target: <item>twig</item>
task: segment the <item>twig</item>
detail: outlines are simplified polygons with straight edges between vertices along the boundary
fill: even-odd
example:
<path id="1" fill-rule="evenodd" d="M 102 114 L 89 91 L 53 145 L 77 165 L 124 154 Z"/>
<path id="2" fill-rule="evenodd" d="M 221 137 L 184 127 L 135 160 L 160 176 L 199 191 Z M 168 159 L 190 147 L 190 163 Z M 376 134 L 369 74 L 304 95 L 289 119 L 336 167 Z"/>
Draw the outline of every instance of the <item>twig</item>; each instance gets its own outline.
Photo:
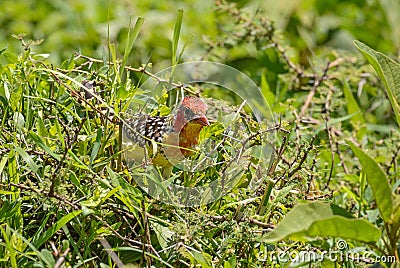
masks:
<path id="1" fill-rule="evenodd" d="M 310 150 L 312 147 L 315 140 L 317 136 L 315 134 L 311 139 L 309 147 L 304 153 L 298 164 L 293 170 L 289 172 L 288 176 L 291 177 L 298 171 L 302 168 L 302 164 L 304 163 L 307 158 L 308 155 L 311 150 Z"/>
<path id="2" fill-rule="evenodd" d="M 344 161 L 344 159 L 342 155 L 339 147 L 339 143 L 337 141 L 335 142 L 336 154 L 338 155 L 340 162 L 341 165 L 345 173 L 345 174 L 349 174 L 349 171 Z"/>
<path id="3" fill-rule="evenodd" d="M 57 261 L 54 267 L 54 268 L 58 268 L 61 267 L 61 266 L 64 262 L 66 257 L 70 250 L 70 248 L 67 248 L 65 251 L 60 257 Z"/>
<path id="4" fill-rule="evenodd" d="M 146 261 L 146 266 L 150 268 L 151 266 L 151 259 L 150 257 L 149 259 L 145 253 L 147 251 L 152 247 L 147 246 L 147 248 L 146 250 L 145 245 L 147 245 L 151 243 L 150 231 L 149 226 L 149 222 L 147 216 L 144 200 L 143 199 L 141 203 L 142 207 L 142 215 L 144 230 L 143 238 L 142 253 L 143 251 L 142 258 L 142 263 L 145 259 Z"/>
<path id="5" fill-rule="evenodd" d="M 172 85 L 173 87 L 185 90 L 191 94 L 196 95 L 200 95 L 198 93 L 194 92 L 185 86 L 184 84 L 171 82 L 169 79 L 166 79 L 159 77 L 152 73 L 147 70 L 146 68 L 142 67 L 136 68 L 129 66 L 123 66 L 125 70 L 142 73 L 154 79 L 159 83 L 167 83 Z M 75 60 L 81 58 L 82 58 L 89 61 L 90 62 L 103 63 L 103 60 L 101 60 L 83 55 L 78 53 L 74 53 L 76 54 Z M 108 61 L 110 62 L 107 62 L 108 65 L 114 65 L 114 62 Z"/>
<path id="6" fill-rule="evenodd" d="M 50 197 L 54 196 L 54 190 L 56 179 L 56 177 L 66 157 L 68 152 L 75 142 L 76 142 L 81 129 L 82 129 L 83 125 L 86 120 L 86 117 L 82 119 L 82 120 L 79 127 L 78 128 L 75 132 L 75 134 L 72 139 L 71 139 L 69 135 L 69 131 L 66 125 L 60 119 L 59 121 L 61 124 L 66 134 L 67 139 L 65 144 L 64 153 L 60 160 L 59 160 L 57 165 L 51 176 L 51 182 L 50 188 L 48 194 Z"/>
<path id="7" fill-rule="evenodd" d="M 50 197 L 51 196 L 48 196 L 48 193 L 42 190 L 36 189 L 22 184 L 18 184 L 10 182 L 9 185 L 13 186 L 22 190 L 27 190 L 32 191 L 38 194 L 46 196 Z M 55 193 L 51 197 L 52 197 L 53 197 L 59 200 L 75 209 L 79 209 L 79 206 L 75 204 L 71 201 L 66 198 Z M 1 185 L 4 187 L 6 187 L 6 185 L 2 184 L 0 184 Z"/>
<path id="8" fill-rule="evenodd" d="M 337 66 L 338 62 L 337 59 L 336 61 L 327 63 L 325 69 L 324 67 L 323 74 L 317 79 L 315 79 L 313 86 L 308 95 L 304 104 L 301 109 L 301 111 L 299 115 L 300 118 L 302 118 L 306 112 L 315 94 L 317 89 L 320 85 L 327 77 L 327 73 L 332 66 Z"/>
<path id="9" fill-rule="evenodd" d="M 112 248 L 108 242 L 105 238 L 100 238 L 99 241 L 107 253 L 118 268 L 123 268 L 124 266 L 124 265 L 117 255 L 112 249 Z"/>
<path id="10" fill-rule="evenodd" d="M 242 222 L 247 221 L 250 223 L 251 223 L 264 228 L 275 228 L 275 225 L 268 223 L 262 222 L 258 220 L 254 219 L 250 217 L 242 217 L 240 221 Z M 226 216 L 214 215 L 208 215 L 211 219 L 220 222 L 224 222 L 230 220 Z"/>
<path id="11" fill-rule="evenodd" d="M 394 153 L 388 166 L 386 170 L 386 174 L 389 174 L 390 168 L 393 165 L 394 172 L 396 172 L 397 168 L 397 164 L 396 164 L 397 162 L 396 161 L 400 152 L 400 145 L 398 145 L 394 151 Z"/>
<path id="12" fill-rule="evenodd" d="M 51 73 L 58 83 L 62 85 L 69 90 L 70 93 L 71 91 L 71 96 L 78 100 L 83 102 L 89 106 L 95 111 L 111 123 L 114 123 L 114 120 L 109 117 L 96 107 L 90 102 L 85 98 L 78 93 L 69 85 L 63 82 L 55 73 L 51 72 Z M 100 97 L 96 97 L 96 99 L 102 101 L 104 104 L 104 102 Z M 97 96 L 93 93 L 92 94 L 93 96 Z"/>

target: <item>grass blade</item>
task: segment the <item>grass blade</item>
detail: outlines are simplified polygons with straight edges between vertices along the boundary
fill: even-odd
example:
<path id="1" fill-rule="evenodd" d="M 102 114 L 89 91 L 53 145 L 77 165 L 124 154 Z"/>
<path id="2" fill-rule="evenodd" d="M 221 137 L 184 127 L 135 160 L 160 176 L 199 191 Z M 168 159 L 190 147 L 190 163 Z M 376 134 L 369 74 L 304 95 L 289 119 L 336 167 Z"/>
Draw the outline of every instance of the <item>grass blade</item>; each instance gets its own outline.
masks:
<path id="1" fill-rule="evenodd" d="M 130 54 L 131 54 L 133 48 L 133 44 L 134 44 L 139 34 L 139 33 L 144 21 L 144 18 L 142 17 L 138 17 L 136 21 L 135 25 L 133 28 L 131 27 L 132 17 L 130 18 L 128 34 L 127 38 L 127 42 L 125 48 L 122 64 L 121 72 L 120 76 L 122 76 L 122 73 L 124 70 L 123 66 L 124 67 Z"/>
<path id="2" fill-rule="evenodd" d="M 102 129 L 100 127 L 97 131 L 96 139 L 94 143 L 90 158 L 90 162 L 89 167 L 90 169 L 92 166 L 93 162 L 95 159 L 98 153 L 101 146 Z"/>
<path id="3" fill-rule="evenodd" d="M 19 147 L 16 147 L 14 150 L 20 155 L 32 171 L 35 173 L 38 171 L 39 167 L 34 161 L 31 157 L 26 151 Z"/>
<path id="4" fill-rule="evenodd" d="M 83 212 L 79 209 L 78 211 L 74 211 L 66 215 L 59 220 L 45 232 L 36 240 L 32 241 L 32 245 L 36 248 L 38 248 L 44 243 L 67 223 L 77 216 Z"/>
<path id="5" fill-rule="evenodd" d="M 173 38 L 172 49 L 172 65 L 176 65 L 178 61 L 177 55 L 177 51 L 179 40 L 181 30 L 183 15 L 183 9 L 179 9 L 175 25 Z"/>
<path id="6" fill-rule="evenodd" d="M 29 137 L 40 147 L 47 153 L 57 160 L 60 161 L 60 156 L 52 151 L 44 142 L 35 132 L 31 131 L 29 131 Z"/>

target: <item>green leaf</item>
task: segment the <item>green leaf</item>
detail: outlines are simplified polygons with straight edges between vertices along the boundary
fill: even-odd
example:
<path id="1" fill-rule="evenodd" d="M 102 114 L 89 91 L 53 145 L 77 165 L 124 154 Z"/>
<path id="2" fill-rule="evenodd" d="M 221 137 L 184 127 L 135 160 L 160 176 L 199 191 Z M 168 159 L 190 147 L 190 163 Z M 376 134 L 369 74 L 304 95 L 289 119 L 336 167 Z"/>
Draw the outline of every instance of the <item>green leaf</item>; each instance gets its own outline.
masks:
<path id="1" fill-rule="evenodd" d="M 119 83 L 121 80 L 121 78 L 118 72 L 118 67 L 117 60 L 116 49 L 115 44 L 111 44 L 110 42 L 109 47 L 109 53 L 110 53 L 113 65 L 114 71 L 117 77 L 116 78 Z"/>
<path id="2" fill-rule="evenodd" d="M 42 260 L 46 263 L 52 265 L 49 267 L 54 267 L 55 263 L 55 261 L 54 257 L 50 251 L 46 249 L 42 249 L 41 251 L 41 255 L 40 256 Z"/>
<path id="3" fill-rule="evenodd" d="M 400 226 L 400 195 L 395 195 L 393 199 L 393 208 L 390 222 L 389 223 L 395 226 Z"/>
<path id="4" fill-rule="evenodd" d="M 25 123 L 25 119 L 23 115 L 19 112 L 15 112 L 13 116 L 13 122 L 16 127 L 16 129 L 20 130 L 24 127 Z"/>
<path id="5" fill-rule="evenodd" d="M 13 149 L 9 154 L 8 157 L 8 168 L 9 178 L 10 182 L 19 183 L 19 173 L 16 171 L 18 171 L 16 157 L 16 153 Z"/>
<path id="6" fill-rule="evenodd" d="M 5 246 L 8 252 L 9 261 L 12 268 L 16 268 L 18 267 L 17 263 L 16 252 L 7 232 L 7 231 L 2 228 L 2 226 L 0 226 L 0 230 L 2 234 Z"/>
<path id="7" fill-rule="evenodd" d="M 0 162 L 0 173 L 1 175 L 3 171 L 8 159 L 8 156 L 3 156 Z"/>
<path id="8" fill-rule="evenodd" d="M 299 204 L 293 208 L 272 232 L 264 236 L 262 240 L 265 242 L 274 242 L 289 238 L 296 240 L 303 240 L 309 237 L 323 237 L 327 236 L 332 237 L 337 237 L 362 241 L 367 242 L 376 242 L 380 237 L 380 231 L 370 223 L 364 220 L 352 218 L 349 218 L 350 214 L 346 211 L 335 205 L 327 203 L 314 202 Z"/>
<path id="9" fill-rule="evenodd" d="M 92 152 L 91 152 L 89 168 L 91 168 L 92 165 L 98 153 L 101 146 L 102 128 L 98 128 L 95 143 L 94 141 Z"/>
<path id="10" fill-rule="evenodd" d="M 354 114 L 354 115 L 351 119 L 352 124 L 357 128 L 358 126 L 357 132 L 357 136 L 358 140 L 362 140 L 366 133 L 365 119 L 364 118 L 360 108 L 350 89 L 349 85 L 347 81 L 343 81 L 343 90 L 345 98 L 347 102 L 347 110 L 348 114 Z"/>
<path id="11" fill-rule="evenodd" d="M 343 89 L 345 98 L 347 102 L 347 108 L 348 114 L 354 114 L 354 115 L 351 119 L 351 121 L 355 122 L 359 121 L 360 123 L 364 124 L 365 122 L 363 115 L 361 114 L 361 110 L 358 105 L 358 104 L 351 91 L 349 85 L 347 81 L 344 81 L 343 84 Z"/>
<path id="12" fill-rule="evenodd" d="M 48 137 L 48 131 L 41 116 L 38 116 L 36 119 L 36 126 L 38 133 L 39 136 L 44 137 Z"/>
<path id="13" fill-rule="evenodd" d="M 157 239 L 162 249 L 166 249 L 168 247 L 169 243 L 172 239 L 172 238 L 176 233 L 168 228 L 152 220 L 151 225 L 154 230 L 157 237 Z"/>
<path id="14" fill-rule="evenodd" d="M 18 63 L 18 57 L 17 55 L 12 53 L 8 51 L 5 51 L 1 54 L 11 63 Z"/>
<path id="15" fill-rule="evenodd" d="M 178 62 L 177 55 L 177 51 L 179 40 L 182 23 L 183 15 L 183 9 L 179 9 L 174 29 L 173 39 L 172 48 L 172 65 L 174 66 Z"/>
<path id="16" fill-rule="evenodd" d="M 371 156 L 367 154 L 362 150 L 356 146 L 350 139 L 347 143 L 348 143 L 354 153 L 359 160 L 362 166 L 363 170 L 366 175 L 367 181 L 371 188 L 377 205 L 379 209 L 381 215 L 384 221 L 387 222 L 389 221 L 392 213 L 392 195 L 391 191 L 386 174 L 384 172 Z"/>
<path id="17" fill-rule="evenodd" d="M 36 248 L 38 248 L 44 243 L 59 230 L 70 221 L 77 216 L 83 211 L 79 210 L 78 211 L 74 211 L 66 215 L 59 220 L 39 237 L 36 241 L 32 241 L 32 245 Z"/>
<path id="18" fill-rule="evenodd" d="M 20 104 L 21 106 L 21 101 L 23 92 L 23 88 L 24 87 L 16 85 L 11 91 L 10 99 L 9 101 L 10 107 L 11 107 L 13 111 L 17 111 L 19 106 Z"/>
<path id="19" fill-rule="evenodd" d="M 29 137 L 40 147 L 47 153 L 57 160 L 60 161 L 60 156 L 52 151 L 44 142 L 35 132 L 31 131 L 29 131 Z"/>
<path id="20" fill-rule="evenodd" d="M 193 258 L 191 258 L 192 264 L 200 264 L 202 268 L 211 268 L 212 266 L 212 256 L 205 252 L 201 252 L 193 251 L 191 253 L 193 256 Z"/>
<path id="21" fill-rule="evenodd" d="M 261 91 L 267 102 L 270 107 L 273 108 L 276 101 L 276 97 L 274 93 L 271 90 L 267 80 L 265 72 L 263 71 L 261 78 Z"/>
<path id="22" fill-rule="evenodd" d="M 35 173 L 38 171 L 39 167 L 34 161 L 31 157 L 26 151 L 19 147 L 16 147 L 14 150 L 22 157 L 32 171 Z"/>
<path id="23" fill-rule="evenodd" d="M 384 85 L 388 96 L 395 114 L 396 120 L 400 127 L 400 106 L 398 102 L 400 97 L 400 64 L 391 59 L 383 54 L 372 49 L 363 43 L 358 41 L 354 41 L 354 45 L 358 48 L 375 70 L 382 81 Z"/>
<path id="24" fill-rule="evenodd" d="M 132 20 L 132 18 L 131 16 L 129 23 L 129 28 L 128 32 L 127 41 L 125 48 L 122 64 L 121 73 L 123 70 L 128 58 L 131 53 L 133 46 L 139 34 L 139 33 L 144 21 L 144 18 L 140 17 L 137 18 L 135 25 L 132 30 L 131 24 Z M 122 77 L 122 72 L 121 75 Z"/>
<path id="25" fill-rule="evenodd" d="M 18 213 L 20 210 L 21 206 L 21 202 L 20 201 L 8 202 L 10 201 L 5 201 L 2 204 L 1 208 L 0 206 L 0 223 L 2 223 L 8 219 L 14 216 L 14 214 Z"/>
<path id="26" fill-rule="evenodd" d="M 55 135 L 56 134 L 63 147 L 67 147 L 67 146 L 64 139 L 64 134 L 63 136 L 62 130 L 60 124 L 58 120 L 55 120 L 55 124 L 54 126 L 56 130 L 56 131 Z"/>

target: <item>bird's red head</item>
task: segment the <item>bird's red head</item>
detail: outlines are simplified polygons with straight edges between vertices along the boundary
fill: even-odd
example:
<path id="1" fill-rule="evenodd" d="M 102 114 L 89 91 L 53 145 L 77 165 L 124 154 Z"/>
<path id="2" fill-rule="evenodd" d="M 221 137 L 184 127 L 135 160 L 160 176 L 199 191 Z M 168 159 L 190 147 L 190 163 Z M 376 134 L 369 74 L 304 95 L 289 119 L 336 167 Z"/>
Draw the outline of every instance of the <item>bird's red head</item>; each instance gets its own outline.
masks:
<path id="1" fill-rule="evenodd" d="M 194 152 L 191 150 L 187 150 L 198 144 L 198 140 L 200 132 L 204 126 L 208 126 L 209 124 L 207 117 L 205 115 L 208 109 L 207 105 L 204 101 L 197 97 L 187 96 L 182 101 L 179 107 L 178 107 L 174 122 L 174 128 L 175 132 L 179 133 L 179 147 L 181 147 L 180 152 L 185 156 L 189 156 Z"/>
<path id="2" fill-rule="evenodd" d="M 209 124 L 207 117 L 205 115 L 208 109 L 207 105 L 204 101 L 199 98 L 191 96 L 186 96 L 182 101 L 177 111 L 174 124 L 174 128 L 176 132 L 180 132 L 184 126 L 188 123 L 195 124 L 202 126 L 208 126 Z"/>

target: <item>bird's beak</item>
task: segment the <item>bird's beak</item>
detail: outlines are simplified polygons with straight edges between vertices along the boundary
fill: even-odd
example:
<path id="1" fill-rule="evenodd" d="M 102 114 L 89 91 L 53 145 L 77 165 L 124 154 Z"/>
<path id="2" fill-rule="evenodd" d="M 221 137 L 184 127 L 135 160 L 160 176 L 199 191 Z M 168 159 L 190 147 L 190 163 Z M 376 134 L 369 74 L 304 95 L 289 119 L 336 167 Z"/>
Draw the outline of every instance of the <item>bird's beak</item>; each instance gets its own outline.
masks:
<path id="1" fill-rule="evenodd" d="M 209 126 L 210 124 L 206 116 L 205 115 L 201 115 L 195 119 L 196 123 L 197 123 L 203 126 Z"/>

